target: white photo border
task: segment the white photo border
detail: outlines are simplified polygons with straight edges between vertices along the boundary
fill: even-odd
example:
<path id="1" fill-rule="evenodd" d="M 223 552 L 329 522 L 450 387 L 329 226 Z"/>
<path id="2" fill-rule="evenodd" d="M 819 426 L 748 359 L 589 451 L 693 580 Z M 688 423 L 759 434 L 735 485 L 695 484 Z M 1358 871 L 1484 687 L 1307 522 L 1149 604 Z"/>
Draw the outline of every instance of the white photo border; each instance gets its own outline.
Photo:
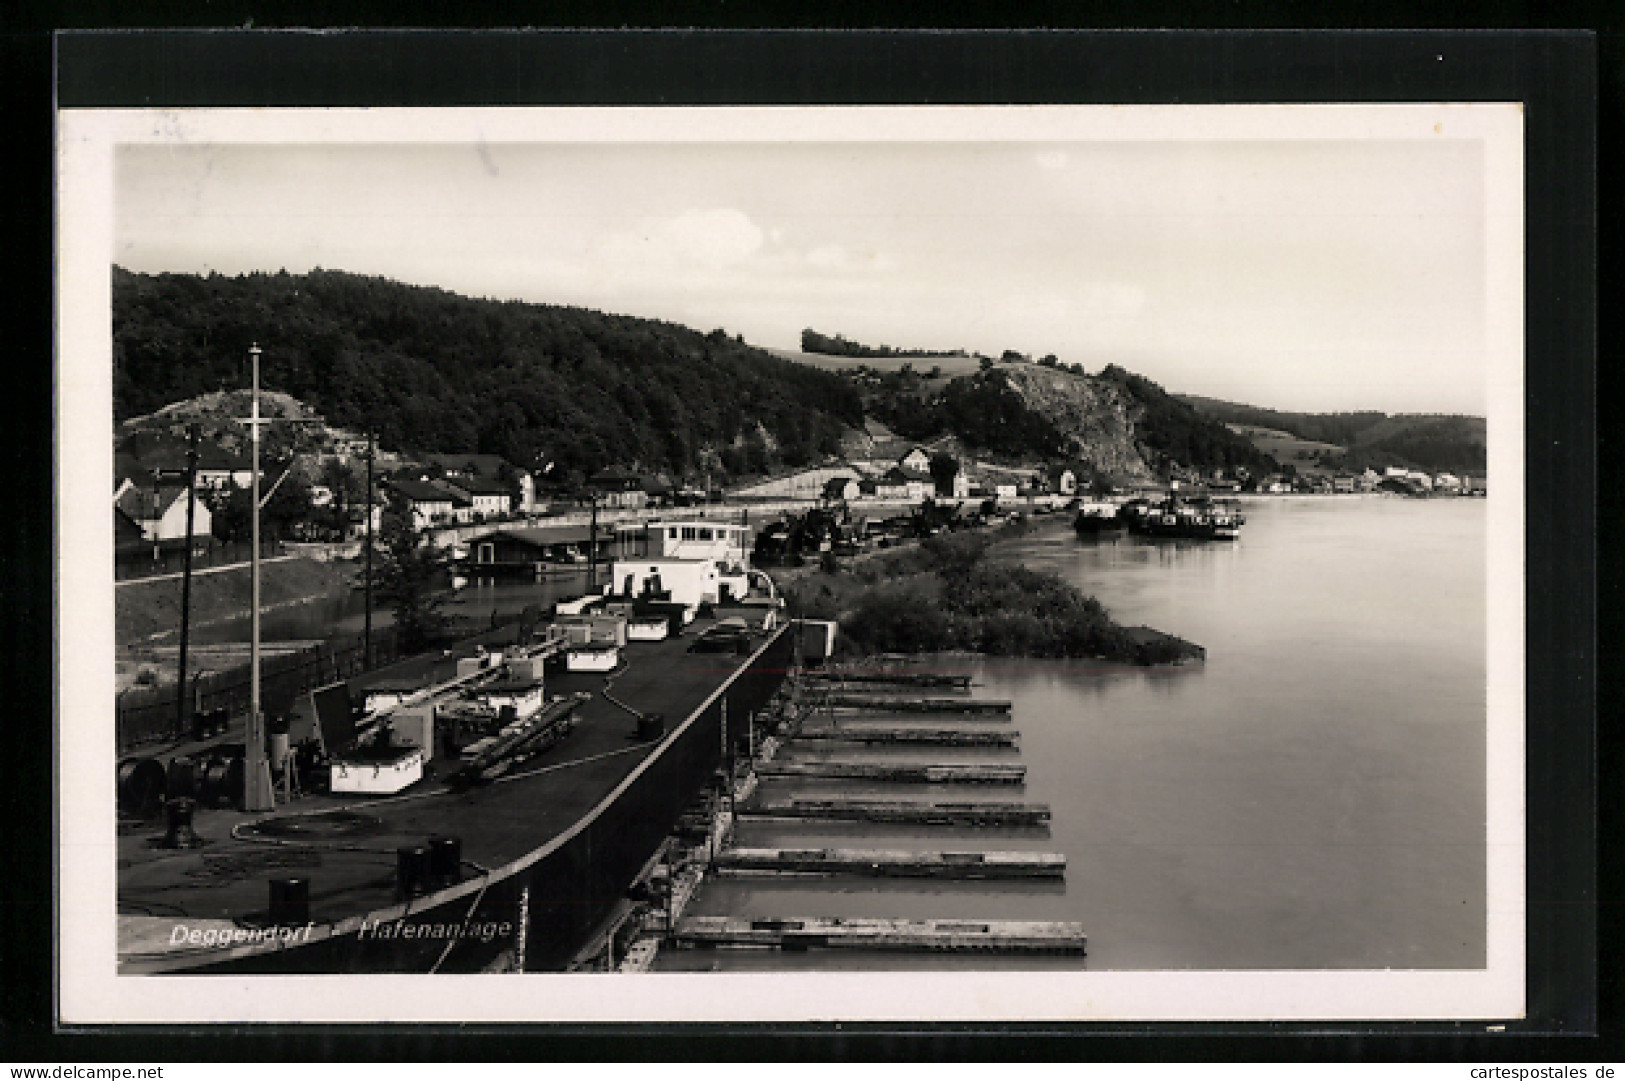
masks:
<path id="1" fill-rule="evenodd" d="M 1524 302 L 1523 110 L 1518 103 L 1445 104 L 643 108 L 251 109 L 64 109 L 57 114 L 56 426 L 57 955 L 59 1020 L 65 1024 L 470 1022 L 496 1024 L 833 1022 L 986 1023 L 1507 1020 L 1525 1013 Z M 1009 142 L 1440 138 L 1480 140 L 1484 148 L 1488 462 L 1486 594 L 1487 748 L 1486 968 L 1472 971 L 1273 971 L 716 974 L 435 976 L 117 976 L 116 923 L 113 594 L 111 324 L 115 158 L 120 146 L 195 144 L 391 144 L 661 142 Z M 106 672 L 106 679 L 70 678 L 70 673 Z"/>

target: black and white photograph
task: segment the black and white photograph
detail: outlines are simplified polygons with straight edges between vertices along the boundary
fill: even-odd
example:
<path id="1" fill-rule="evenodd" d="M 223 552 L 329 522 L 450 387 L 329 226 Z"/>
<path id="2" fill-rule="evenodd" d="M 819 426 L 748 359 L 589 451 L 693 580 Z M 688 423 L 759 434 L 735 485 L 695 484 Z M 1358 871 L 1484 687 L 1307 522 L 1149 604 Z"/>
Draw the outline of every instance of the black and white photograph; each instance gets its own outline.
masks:
<path id="1" fill-rule="evenodd" d="M 397 1021 L 1169 1021 L 1518 1018 L 1525 1008 L 1523 111 L 1516 102 L 1291 105 L 62 110 L 58 123 L 60 536 L 59 911 L 63 1017 L 84 1022 Z"/>

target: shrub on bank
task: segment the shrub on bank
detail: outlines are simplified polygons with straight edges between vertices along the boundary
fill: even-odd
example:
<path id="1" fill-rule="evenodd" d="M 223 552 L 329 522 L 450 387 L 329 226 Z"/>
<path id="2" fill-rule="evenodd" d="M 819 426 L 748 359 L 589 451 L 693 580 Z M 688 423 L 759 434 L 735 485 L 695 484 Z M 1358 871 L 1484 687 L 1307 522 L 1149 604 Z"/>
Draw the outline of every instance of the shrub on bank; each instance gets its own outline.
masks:
<path id="1" fill-rule="evenodd" d="M 906 653 L 971 650 L 992 655 L 1054 657 L 1101 657 L 1138 664 L 1173 663 L 1183 658 L 1180 647 L 1171 641 L 1143 641 L 1114 622 L 1101 602 L 1058 577 L 1028 568 L 987 561 L 990 539 L 976 534 L 944 534 L 929 538 L 916 547 L 860 567 L 855 573 L 814 573 L 784 586 L 796 614 L 807 618 L 839 620 L 843 639 L 859 653 L 890 652 Z"/>

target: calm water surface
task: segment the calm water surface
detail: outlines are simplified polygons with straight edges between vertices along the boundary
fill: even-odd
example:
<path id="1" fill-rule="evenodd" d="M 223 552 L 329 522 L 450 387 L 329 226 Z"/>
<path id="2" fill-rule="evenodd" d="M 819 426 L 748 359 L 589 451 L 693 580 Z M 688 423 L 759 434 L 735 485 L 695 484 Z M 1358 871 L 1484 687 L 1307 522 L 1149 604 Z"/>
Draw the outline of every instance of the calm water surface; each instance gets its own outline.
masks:
<path id="1" fill-rule="evenodd" d="M 818 792 L 919 798 L 1024 799 L 1051 805 L 1051 827 L 1024 831 L 746 823 L 741 844 L 1057 851 L 1069 859 L 1064 884 L 915 883 L 856 879 L 722 879 L 709 882 L 691 910 L 694 914 L 1024 918 L 1080 921 L 1089 935 L 1089 969 L 1272 968 L 1477 968 L 1485 960 L 1484 501 L 1323 498 L 1252 502 L 1238 543 L 1156 542 L 1120 535 L 1082 539 L 1051 526 L 1010 546 L 1011 559 L 1059 574 L 1096 596 L 1123 622 L 1148 624 L 1206 646 L 1206 666 L 1154 671 L 1015 659 L 972 661 L 980 696 L 1012 699 L 1020 751 L 793 751 L 794 756 L 1023 762 L 1028 768 L 1026 788 L 775 783 L 768 796 Z M 665 950 L 661 969 L 1069 968 L 1078 960 L 944 958 L 809 952 Z"/>

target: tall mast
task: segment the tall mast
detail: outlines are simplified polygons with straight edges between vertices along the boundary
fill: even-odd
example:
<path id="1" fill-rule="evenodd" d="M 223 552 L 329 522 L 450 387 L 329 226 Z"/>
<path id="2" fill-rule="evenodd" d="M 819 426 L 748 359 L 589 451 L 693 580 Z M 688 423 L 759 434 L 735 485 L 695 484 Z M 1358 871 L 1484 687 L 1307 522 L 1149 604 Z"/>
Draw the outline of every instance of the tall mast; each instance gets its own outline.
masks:
<path id="1" fill-rule="evenodd" d="M 589 576 L 588 589 L 590 593 L 597 590 L 597 543 L 598 494 L 595 488 L 590 494 L 591 500 L 591 510 L 589 540 Z"/>
<path id="2" fill-rule="evenodd" d="M 251 701 L 247 725 L 243 807 L 245 811 L 255 812 L 271 810 L 274 804 L 266 755 L 264 721 L 261 711 L 260 603 L 260 424 L 260 349 L 256 343 L 250 347 L 252 370 L 251 441 L 252 447 L 251 514 L 251 580 Z"/>
<path id="3" fill-rule="evenodd" d="M 364 645 L 364 668 L 370 669 L 372 665 L 372 617 L 373 523 L 374 443 L 374 432 L 369 428 L 367 451 L 367 479 L 365 512 L 366 526 L 364 582 L 365 600 Z"/>
<path id="4" fill-rule="evenodd" d="M 198 427 L 194 422 L 189 431 L 187 461 L 188 465 L 186 491 L 187 501 L 185 546 L 183 568 L 181 611 L 177 675 L 177 735 L 187 732 L 186 678 L 187 674 L 188 634 L 195 504 L 196 472 L 198 457 Z"/>

